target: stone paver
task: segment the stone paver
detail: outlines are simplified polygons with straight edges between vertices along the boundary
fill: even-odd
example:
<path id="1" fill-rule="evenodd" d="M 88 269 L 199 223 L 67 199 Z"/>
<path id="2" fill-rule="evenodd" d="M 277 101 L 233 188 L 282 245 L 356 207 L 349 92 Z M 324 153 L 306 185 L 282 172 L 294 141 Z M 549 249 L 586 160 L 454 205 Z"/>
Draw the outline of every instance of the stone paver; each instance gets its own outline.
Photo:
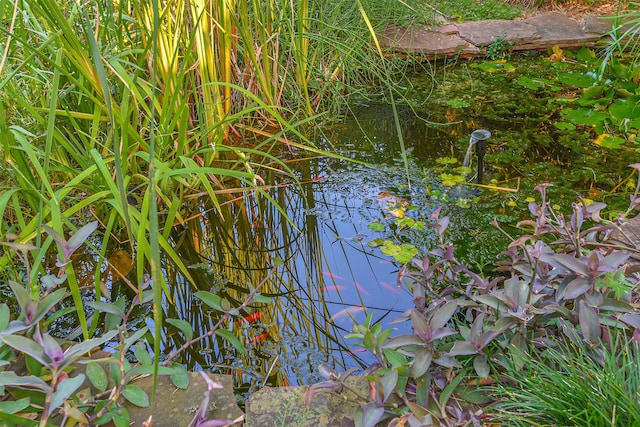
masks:
<path id="1" fill-rule="evenodd" d="M 460 54 L 465 55 L 475 55 L 480 53 L 479 49 L 459 36 L 457 28 L 452 25 L 445 25 L 442 32 L 438 27 L 422 27 L 394 28 L 384 31 L 379 37 L 381 44 L 387 48 L 400 53 L 425 54 L 440 56 L 451 56 Z"/>
<path id="2" fill-rule="evenodd" d="M 554 46 L 562 48 L 577 48 L 583 46 L 591 47 L 606 36 L 607 31 L 611 30 L 612 20 L 605 17 L 590 15 L 579 21 L 558 12 L 550 12 L 524 19 L 508 20 L 491 20 L 476 22 L 454 23 L 446 22 L 441 26 L 414 26 L 403 28 L 391 28 L 383 32 L 379 38 L 381 43 L 389 53 L 406 53 L 417 54 L 428 59 L 456 56 L 469 57 L 481 55 L 486 51 L 486 47 L 496 40 L 502 39 L 506 42 L 510 42 L 514 51 L 523 50 L 545 50 Z"/>
<path id="3" fill-rule="evenodd" d="M 459 36 L 476 46 L 486 46 L 497 40 L 502 38 L 506 42 L 510 42 L 516 45 L 532 44 L 541 39 L 541 35 L 538 28 L 523 20 L 512 21 L 502 20 L 489 20 L 485 21 L 473 21 L 462 23 L 456 25 L 459 31 Z"/>
<path id="4" fill-rule="evenodd" d="M 562 48 L 569 47 L 591 46 L 602 37 L 600 34 L 589 33 L 585 32 L 582 24 L 575 19 L 570 18 L 559 12 L 552 12 L 531 17 L 524 21 L 533 26 L 541 34 L 541 38 L 535 42 L 521 46 L 524 49 L 534 49 L 541 45 L 549 47 L 557 45 Z"/>

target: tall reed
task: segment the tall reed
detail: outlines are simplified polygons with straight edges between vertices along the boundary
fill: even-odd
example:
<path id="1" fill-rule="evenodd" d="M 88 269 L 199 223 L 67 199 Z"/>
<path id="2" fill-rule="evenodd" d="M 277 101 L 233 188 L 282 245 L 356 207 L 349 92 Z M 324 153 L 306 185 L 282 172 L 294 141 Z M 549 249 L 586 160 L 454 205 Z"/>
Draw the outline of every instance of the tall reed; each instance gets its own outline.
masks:
<path id="1" fill-rule="evenodd" d="M 7 167 L 0 204 L 3 221 L 0 234 L 17 230 L 21 242 L 35 241 L 42 249 L 35 257 L 41 261 L 52 240 L 41 241 L 41 226 L 46 223 L 62 234 L 94 218 L 102 223 L 103 238 L 93 243 L 101 259 L 106 259 L 115 245 L 126 244 L 136 253 L 137 283 L 141 283 L 150 263 L 158 265 L 157 250 L 149 242 L 150 234 L 158 238 L 157 245 L 189 279 L 189 272 L 173 248 L 169 231 L 174 224 L 184 222 L 184 197 L 205 196 L 220 210 L 220 197 L 235 192 L 252 191 L 267 198 L 280 212 L 285 212 L 260 186 L 260 169 L 278 170 L 296 181 L 285 163 L 269 152 L 283 142 L 299 151 L 322 153 L 299 131 L 318 110 L 339 110 L 350 94 L 363 95 L 362 90 L 350 90 L 365 82 L 390 80 L 384 57 L 376 54 L 370 42 L 376 26 L 365 20 L 367 5 L 356 8 L 349 2 L 290 0 L 284 2 L 248 0 L 155 0 L 83 3 L 70 3 L 57 0 L 0 1 L 3 26 L 9 33 L 0 65 L 0 144 Z M 70 290 L 77 307 L 83 307 L 80 287 L 68 267 Z M 235 141 L 253 135 L 263 140 L 253 149 L 234 147 Z M 97 324 L 88 325 L 83 310 L 77 309 L 85 337 Z M 100 297 L 100 272 L 95 271 L 95 293 Z M 37 293 L 37 274 L 29 286 Z"/>

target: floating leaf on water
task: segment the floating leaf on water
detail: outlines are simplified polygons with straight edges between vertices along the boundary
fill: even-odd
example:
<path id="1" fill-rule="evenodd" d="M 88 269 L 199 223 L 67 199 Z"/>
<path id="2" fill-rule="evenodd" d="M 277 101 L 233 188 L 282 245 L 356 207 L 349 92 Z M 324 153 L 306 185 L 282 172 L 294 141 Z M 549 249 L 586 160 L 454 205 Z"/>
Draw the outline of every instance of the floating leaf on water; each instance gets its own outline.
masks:
<path id="1" fill-rule="evenodd" d="M 539 89 L 544 87 L 545 83 L 541 80 L 537 79 L 533 79 L 526 76 L 521 76 L 518 80 L 517 82 L 521 85 L 528 89 L 533 90 Z"/>
<path id="2" fill-rule="evenodd" d="M 571 123 L 567 122 L 556 122 L 554 125 L 557 129 L 562 130 L 575 130 L 576 128 L 576 126 Z"/>
<path id="3" fill-rule="evenodd" d="M 598 136 L 594 142 L 597 145 L 602 147 L 607 148 L 617 149 L 626 142 L 624 139 L 605 133 Z"/>
<path id="4" fill-rule="evenodd" d="M 500 60 L 496 61 L 484 61 L 478 64 L 477 68 L 490 73 L 501 72 L 506 72 L 508 73 L 515 72 L 515 66 L 509 63 L 504 60 Z"/>

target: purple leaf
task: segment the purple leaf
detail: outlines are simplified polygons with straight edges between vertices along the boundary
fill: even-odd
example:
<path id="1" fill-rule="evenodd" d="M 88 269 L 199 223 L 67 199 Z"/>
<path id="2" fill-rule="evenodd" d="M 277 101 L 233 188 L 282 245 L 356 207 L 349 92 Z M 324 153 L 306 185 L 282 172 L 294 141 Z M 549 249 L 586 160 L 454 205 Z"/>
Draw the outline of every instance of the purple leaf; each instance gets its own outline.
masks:
<path id="1" fill-rule="evenodd" d="M 64 248 L 68 247 L 68 243 L 66 239 L 56 231 L 52 228 L 47 225 L 43 225 L 44 230 L 49 234 L 63 251 L 64 253 Z"/>
<path id="2" fill-rule="evenodd" d="M 628 313 L 630 314 L 625 314 L 621 316 L 620 315 L 620 320 L 626 324 L 635 328 L 640 328 L 640 315 L 635 313 Z"/>
<path id="3" fill-rule="evenodd" d="M 450 319 L 453 315 L 457 309 L 457 301 L 453 300 L 448 302 L 441 307 L 436 310 L 432 315 L 429 323 L 431 330 L 442 328 Z"/>
<path id="4" fill-rule="evenodd" d="M 398 382 L 398 370 L 392 369 L 379 380 L 379 383 L 382 387 L 383 393 L 383 403 L 387 402 L 387 400 L 391 394 L 395 389 Z"/>
<path id="5" fill-rule="evenodd" d="M 433 354 L 430 349 L 423 348 L 418 351 L 415 355 L 411 369 L 412 376 L 415 380 L 425 374 L 431 365 Z"/>
<path id="6" fill-rule="evenodd" d="M 320 376 L 326 379 L 334 379 L 338 376 L 331 366 L 324 362 L 321 362 L 318 367 L 318 372 Z"/>
<path id="7" fill-rule="evenodd" d="M 393 349 L 405 346 L 413 345 L 417 345 L 423 347 L 427 345 L 425 341 L 416 335 L 414 334 L 405 334 L 394 337 L 390 339 L 384 344 L 383 344 L 382 348 L 386 348 Z"/>
<path id="8" fill-rule="evenodd" d="M 97 228 L 98 226 L 98 221 L 88 223 L 79 229 L 69 238 L 67 248 L 69 252 L 64 254 L 68 257 L 80 247 Z"/>
<path id="9" fill-rule="evenodd" d="M 450 328 L 439 328 L 433 331 L 432 330 L 431 341 L 433 341 L 449 336 L 457 334 L 458 332 Z"/>
<path id="10" fill-rule="evenodd" d="M 586 341 L 590 343 L 595 343 L 599 340 L 601 331 L 600 327 L 600 323 L 597 312 L 584 301 L 580 301 L 579 306 L 579 322 L 582 332 L 582 334 Z"/>
<path id="11" fill-rule="evenodd" d="M 44 353 L 48 356 L 51 361 L 51 366 L 57 367 L 62 362 L 64 358 L 64 354 L 61 347 L 57 341 L 48 334 L 46 332 L 42 337 L 43 343 L 43 347 Z"/>
<path id="12" fill-rule="evenodd" d="M 616 269 L 626 261 L 631 255 L 631 253 L 626 251 L 616 251 L 604 257 L 600 262 L 601 265 L 611 267 L 611 269 Z"/>
<path id="13" fill-rule="evenodd" d="M 567 300 L 574 299 L 581 295 L 590 290 L 592 286 L 587 279 L 582 277 L 578 277 L 570 282 L 566 287 L 564 293 L 563 298 Z"/>
<path id="14" fill-rule="evenodd" d="M 384 412 L 384 408 L 379 407 L 372 402 L 362 406 L 361 405 L 362 415 L 361 423 L 356 423 L 356 427 L 375 427 L 380 420 Z"/>
<path id="15" fill-rule="evenodd" d="M 600 217 L 600 213 L 607 205 L 604 203 L 599 202 L 595 202 L 591 204 L 583 207 L 587 215 L 593 219 L 594 221 L 598 222 L 602 221 L 602 218 Z"/>
<path id="16" fill-rule="evenodd" d="M 588 272 L 592 275 L 598 271 L 598 268 L 600 264 L 600 260 L 599 253 L 596 251 L 592 251 L 588 258 L 587 264 L 587 268 Z"/>
<path id="17" fill-rule="evenodd" d="M 583 212 L 582 208 L 576 203 L 573 203 L 572 206 L 574 212 L 571 218 L 571 224 L 574 230 L 578 231 L 581 228 L 584 221 Z"/>
<path id="18" fill-rule="evenodd" d="M 412 326 L 415 332 L 418 336 L 426 341 L 431 341 L 431 329 L 427 321 L 427 320 L 423 314 L 414 309 L 411 312 L 411 318 Z"/>
<path id="19" fill-rule="evenodd" d="M 477 350 L 474 345 L 470 342 L 464 341 L 456 341 L 451 350 L 447 354 L 451 356 L 466 355 L 477 354 Z"/>
<path id="20" fill-rule="evenodd" d="M 540 258 L 540 260 L 560 269 L 569 271 L 574 273 L 583 275 L 584 276 L 588 276 L 588 270 L 585 262 L 573 256 L 565 254 L 543 253 Z"/>

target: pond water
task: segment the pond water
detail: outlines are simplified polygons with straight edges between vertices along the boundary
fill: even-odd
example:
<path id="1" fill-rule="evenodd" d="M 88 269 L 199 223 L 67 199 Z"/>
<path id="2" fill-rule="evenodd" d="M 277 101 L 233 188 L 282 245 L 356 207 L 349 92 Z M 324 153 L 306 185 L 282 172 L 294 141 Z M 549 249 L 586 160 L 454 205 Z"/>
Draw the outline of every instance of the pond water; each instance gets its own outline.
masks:
<path id="1" fill-rule="evenodd" d="M 198 290 L 213 291 L 238 306 L 248 294 L 248 284 L 264 283 L 260 291 L 273 298 L 271 305 L 253 304 L 228 326 L 249 351 L 240 355 L 231 344 L 216 336 L 192 347 L 178 360 L 190 369 L 203 369 L 235 375 L 240 395 L 267 385 L 300 384 L 320 381 L 316 366 L 324 361 L 340 370 L 368 367 L 374 360 L 344 336 L 369 313 L 386 327 L 407 328 L 404 324 L 390 325 L 391 320 L 413 305 L 410 292 L 396 280 L 401 265 L 367 244 L 378 237 L 406 239 L 425 253 L 435 242 L 431 231 L 400 231 L 393 228 L 394 217 L 386 205 L 389 200 L 416 206 L 405 215 L 424 220 L 441 205 L 452 220 L 450 237 L 462 258 L 479 270 L 490 271 L 496 252 L 506 246 L 506 238 L 489 225 L 495 217 L 510 233 L 516 231 L 510 226 L 527 217 L 527 198 L 536 196 L 533 186 L 544 181 L 556 184 L 549 193 L 565 209 L 580 196 L 617 205 L 629 199 L 618 185 L 630 172 L 625 165 L 633 162 L 628 151 L 605 151 L 592 144 L 590 129 L 562 130 L 554 126 L 559 114 L 549 109 L 550 92 L 528 92 L 517 83 L 517 75 L 543 73 L 535 67 L 541 59 L 514 59 L 515 71 L 491 74 L 465 63 L 435 72 L 436 87 L 429 76 L 414 75 L 405 96 L 424 106 L 417 110 L 398 104 L 397 112 L 406 152 L 401 151 L 392 107 L 388 105 L 364 105 L 335 123 L 318 128 L 309 137 L 318 145 L 369 166 L 330 159 L 291 159 L 290 164 L 305 184 L 302 190 L 265 171 L 264 178 L 276 184 L 270 193 L 289 217 L 269 202 L 249 194 L 224 204 L 219 212 L 202 199 L 193 203 L 194 220 L 173 229 L 172 238 L 177 251 L 196 283 L 191 285 L 168 260 L 164 266 L 173 301 L 167 301 L 165 316 L 189 321 L 196 335 L 206 333 L 219 317 L 192 296 Z M 465 156 L 470 133 L 477 128 L 490 130 L 483 181 L 499 190 L 464 185 L 444 186 L 442 173 L 453 175 Z M 179 331 L 170 329 L 166 337 L 167 352 L 185 342 Z M 545 73 L 561 72 L 570 65 L 546 65 Z M 382 233 L 368 227 L 375 222 L 389 225 Z M 150 322 L 142 312 L 139 322 Z M 445 158 L 459 159 L 454 166 Z M 277 259 L 283 264 L 271 271 Z"/>

